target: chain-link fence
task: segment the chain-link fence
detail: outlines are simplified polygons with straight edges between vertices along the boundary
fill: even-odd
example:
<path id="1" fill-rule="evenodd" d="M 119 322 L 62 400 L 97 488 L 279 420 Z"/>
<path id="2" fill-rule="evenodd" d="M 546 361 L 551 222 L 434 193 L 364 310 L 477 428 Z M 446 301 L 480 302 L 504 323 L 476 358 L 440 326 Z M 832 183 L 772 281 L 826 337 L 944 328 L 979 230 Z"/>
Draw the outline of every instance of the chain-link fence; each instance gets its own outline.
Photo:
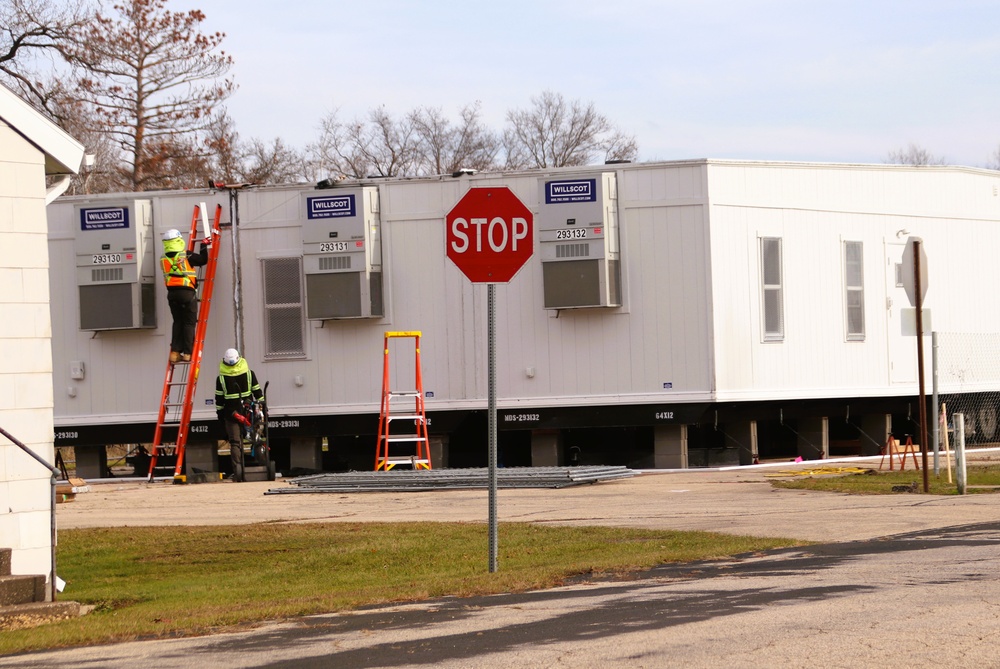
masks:
<path id="1" fill-rule="evenodd" d="M 1000 333 L 944 333 L 934 334 L 936 358 L 939 405 L 945 405 L 949 429 L 953 424 L 952 416 L 957 413 L 965 414 L 965 433 L 967 446 L 975 447 L 994 446 L 1000 439 L 1000 426 L 997 421 L 1000 416 Z"/>

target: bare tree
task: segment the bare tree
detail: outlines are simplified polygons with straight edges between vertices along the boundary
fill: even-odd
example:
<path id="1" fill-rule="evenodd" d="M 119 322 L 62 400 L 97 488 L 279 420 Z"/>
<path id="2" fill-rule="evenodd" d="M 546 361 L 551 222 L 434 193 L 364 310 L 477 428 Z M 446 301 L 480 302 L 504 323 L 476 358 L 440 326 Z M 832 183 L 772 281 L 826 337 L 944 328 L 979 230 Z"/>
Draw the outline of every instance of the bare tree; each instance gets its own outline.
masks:
<path id="1" fill-rule="evenodd" d="M 998 146 L 991 154 L 986 164 L 987 169 L 1000 170 L 1000 146 Z"/>
<path id="2" fill-rule="evenodd" d="M 947 163 L 944 157 L 935 156 L 922 147 L 912 142 L 905 148 L 891 150 L 888 154 L 884 162 L 890 164 L 899 164 L 920 166 L 923 165 L 943 165 Z"/>
<path id="3" fill-rule="evenodd" d="M 517 169 L 521 168 L 577 166 L 591 164 L 599 155 L 614 156 L 618 159 L 633 159 L 638 152 L 635 140 L 617 130 L 606 117 L 598 112 L 592 103 L 585 105 L 579 101 L 567 102 L 562 95 L 547 91 L 532 100 L 532 105 L 529 109 L 508 111 L 503 138 L 507 167 Z"/>
<path id="4" fill-rule="evenodd" d="M 71 96 L 63 95 L 50 101 L 51 113 L 59 125 L 69 134 L 83 144 L 88 157 L 78 174 L 72 177 L 67 193 L 71 195 L 111 192 L 117 190 L 120 182 L 118 166 L 120 161 L 120 151 L 109 136 L 96 130 L 88 117 L 85 105 L 73 100 Z"/>
<path id="5" fill-rule="evenodd" d="M 339 111 L 334 110 L 320 120 L 320 138 L 314 143 L 307 146 L 306 151 L 309 165 L 308 178 L 312 179 L 329 178 L 339 179 L 348 178 L 362 178 L 370 172 L 369 162 L 364 152 L 355 143 L 355 138 L 360 135 L 364 122 L 357 120 L 348 125 L 339 120 Z"/>
<path id="6" fill-rule="evenodd" d="M 303 178 L 303 158 L 299 153 L 279 138 L 274 139 L 270 144 L 256 138 L 251 140 L 246 150 L 246 164 L 242 171 L 241 181 L 249 183 L 262 184 L 278 184 L 295 182 Z"/>
<path id="7" fill-rule="evenodd" d="M 244 142 L 241 138 L 227 112 L 216 116 L 208 130 L 205 142 L 209 149 L 206 171 L 211 180 L 232 183 L 274 184 L 296 182 L 303 178 L 305 161 L 303 155 L 279 138 L 269 142 L 256 138 Z"/>
<path id="8" fill-rule="evenodd" d="M 368 123 L 355 123 L 349 126 L 347 133 L 356 155 L 362 156 L 370 166 L 369 174 L 385 177 L 400 176 L 413 174 L 417 155 L 417 137 L 409 117 L 396 121 L 383 106 L 369 112 Z"/>
<path id="9" fill-rule="evenodd" d="M 605 152 L 604 161 L 605 163 L 613 161 L 634 161 L 638 155 L 638 145 L 634 136 L 629 135 L 616 131 L 606 140 L 604 148 Z"/>
<path id="10" fill-rule="evenodd" d="M 49 0 L 4 0 L 0 5 L 0 74 L 12 87 L 19 88 L 25 98 L 41 110 L 52 113 L 53 106 L 64 102 L 60 94 L 65 90 L 58 80 L 49 75 L 43 76 L 37 72 L 41 61 L 48 60 L 46 70 L 51 70 L 53 62 L 69 58 L 69 48 L 72 43 L 74 33 L 92 19 L 93 12 L 84 0 L 71 0 L 59 6 Z"/>
<path id="11" fill-rule="evenodd" d="M 77 175 L 72 176 L 68 194 L 86 194 L 114 190 L 118 183 L 115 167 L 119 162 L 119 150 L 109 137 L 95 130 L 89 121 L 87 107 L 76 98 L 68 83 L 75 62 L 72 56 L 75 36 L 84 26 L 93 21 L 95 12 L 91 4 L 83 0 L 72 0 L 59 7 L 46 0 L 11 0 L 0 4 L 0 78 L 20 92 L 23 98 L 37 109 L 51 117 L 56 123 L 85 146 L 88 158 Z"/>
<path id="12" fill-rule="evenodd" d="M 358 119 L 346 124 L 339 121 L 336 110 L 321 120 L 321 134 L 319 140 L 307 148 L 309 167 L 305 172 L 311 178 L 317 175 L 335 178 L 362 178 L 370 176 L 390 177 L 395 176 L 414 175 L 418 160 L 417 137 L 411 118 L 407 117 L 397 121 L 383 108 L 370 110 L 366 119 Z"/>
<path id="13" fill-rule="evenodd" d="M 486 171 L 494 168 L 500 147 L 499 137 L 482 123 L 480 116 L 480 102 L 462 108 L 460 112 L 460 124 L 452 125 L 440 108 L 420 108 L 410 113 L 410 120 L 417 136 L 418 172 L 425 174 L 448 174 L 464 168 Z"/>
<path id="14" fill-rule="evenodd" d="M 305 148 L 305 178 L 314 181 L 329 178 L 339 179 L 347 176 L 341 168 L 338 150 L 338 144 L 342 139 L 342 125 L 338 119 L 339 110 L 333 110 L 321 119 L 319 125 L 319 137 L 315 142 L 308 144 Z"/>
<path id="15" fill-rule="evenodd" d="M 205 142 L 209 152 L 208 168 L 209 172 L 207 176 L 213 180 L 221 180 L 227 183 L 234 183 L 241 182 L 247 158 L 245 148 L 231 118 L 227 112 L 223 112 L 214 116 L 211 123 L 206 130 Z"/>
<path id="16" fill-rule="evenodd" d="M 166 0 L 124 0 L 113 6 L 117 16 L 109 17 L 99 13 L 93 22 L 77 32 L 70 56 L 82 65 L 85 71 L 77 80 L 81 96 L 92 107 L 100 130 L 110 135 L 125 153 L 125 167 L 121 170 L 122 188 L 135 191 L 189 185 L 205 156 L 205 148 L 198 138 L 211 125 L 216 106 L 234 91 L 233 81 L 224 78 L 232 64 L 232 58 L 219 49 L 224 37 L 223 32 L 205 36 L 197 29 L 206 16 L 199 10 L 173 12 L 166 10 Z"/>
<path id="17" fill-rule="evenodd" d="M 501 136 L 482 123 L 480 102 L 461 107 L 458 122 L 453 123 L 440 108 L 418 108 L 397 120 L 382 107 L 370 111 L 365 119 L 342 124 L 336 110 L 321 120 L 319 140 L 307 147 L 303 174 L 307 179 L 340 178 L 362 178 L 368 176 L 420 176 L 452 173 L 465 167 L 485 172 L 502 167 L 512 169 L 585 165 L 598 160 L 633 160 L 638 152 L 636 140 L 617 129 L 591 105 L 578 102 L 567 103 L 562 96 L 547 91 L 534 100 L 532 109 L 508 112 L 508 123 Z"/>

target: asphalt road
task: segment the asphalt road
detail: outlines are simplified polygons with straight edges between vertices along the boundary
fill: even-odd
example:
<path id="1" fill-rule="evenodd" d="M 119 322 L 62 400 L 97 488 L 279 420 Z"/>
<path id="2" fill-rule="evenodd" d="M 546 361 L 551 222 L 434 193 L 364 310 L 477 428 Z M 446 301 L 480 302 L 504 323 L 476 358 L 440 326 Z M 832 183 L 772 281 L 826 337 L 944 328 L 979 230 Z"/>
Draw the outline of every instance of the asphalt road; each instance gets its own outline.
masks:
<path id="1" fill-rule="evenodd" d="M 996 552 L 1000 539 L 1000 499 L 997 495 L 937 496 L 914 494 L 868 497 L 773 490 L 763 469 L 659 474 L 575 489 L 503 492 L 499 500 L 501 520 L 590 524 L 611 523 L 674 529 L 700 529 L 820 540 L 826 543 L 806 548 L 780 550 L 722 561 L 662 566 L 629 581 L 596 580 L 545 591 L 470 599 L 453 598 L 269 623 L 241 633 L 198 638 L 139 642 L 0 658 L 0 667 L 334 667 L 625 667 L 914 667 L 935 664 L 977 668 L 997 666 L 996 651 L 1000 637 L 1000 582 Z M 436 509 L 438 519 L 487 514 L 477 491 L 420 493 L 413 495 L 263 495 L 254 493 L 260 508 L 286 522 L 404 519 Z M 59 511 L 59 523 L 114 522 L 122 502 L 211 494 L 250 495 L 248 484 L 213 484 L 200 486 L 152 486 L 90 492 Z M 165 522 L 186 511 L 180 502 L 172 512 L 149 511 Z"/>

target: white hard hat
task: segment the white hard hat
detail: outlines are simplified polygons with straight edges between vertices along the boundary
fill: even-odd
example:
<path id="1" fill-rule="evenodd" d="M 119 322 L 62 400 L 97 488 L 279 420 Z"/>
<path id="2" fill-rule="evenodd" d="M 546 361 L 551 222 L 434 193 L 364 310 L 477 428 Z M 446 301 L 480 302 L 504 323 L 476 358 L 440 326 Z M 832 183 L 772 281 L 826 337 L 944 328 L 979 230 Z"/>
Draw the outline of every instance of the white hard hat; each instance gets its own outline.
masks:
<path id="1" fill-rule="evenodd" d="M 233 348 L 230 348 L 225 351 L 222 359 L 225 364 L 231 366 L 236 365 L 239 361 L 241 356 L 237 350 Z"/>
<path id="2" fill-rule="evenodd" d="M 170 229 L 165 232 L 162 237 L 163 241 L 169 241 L 169 240 L 181 237 L 181 233 L 176 229 Z"/>

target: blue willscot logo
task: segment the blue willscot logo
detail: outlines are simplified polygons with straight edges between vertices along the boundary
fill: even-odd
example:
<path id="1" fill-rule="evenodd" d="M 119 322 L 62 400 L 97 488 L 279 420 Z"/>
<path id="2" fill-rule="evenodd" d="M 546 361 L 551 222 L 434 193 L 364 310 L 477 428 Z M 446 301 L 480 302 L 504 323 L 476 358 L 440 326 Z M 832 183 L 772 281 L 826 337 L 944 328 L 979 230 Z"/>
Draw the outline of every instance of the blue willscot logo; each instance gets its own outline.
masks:
<path id="1" fill-rule="evenodd" d="M 120 229 L 129 228 L 129 213 L 127 208 L 123 207 L 110 207 L 112 208 L 89 209 L 80 209 L 81 231 L 97 230 Z"/>
<path id="2" fill-rule="evenodd" d="M 571 181 L 556 181 L 546 183 L 546 191 L 545 196 L 546 204 L 580 202 L 596 202 L 596 179 L 586 179 Z"/>
<path id="3" fill-rule="evenodd" d="M 355 204 L 355 196 L 352 194 L 345 195 L 312 197 L 307 198 L 307 219 L 316 219 L 342 217 L 353 217 L 356 215 Z"/>

